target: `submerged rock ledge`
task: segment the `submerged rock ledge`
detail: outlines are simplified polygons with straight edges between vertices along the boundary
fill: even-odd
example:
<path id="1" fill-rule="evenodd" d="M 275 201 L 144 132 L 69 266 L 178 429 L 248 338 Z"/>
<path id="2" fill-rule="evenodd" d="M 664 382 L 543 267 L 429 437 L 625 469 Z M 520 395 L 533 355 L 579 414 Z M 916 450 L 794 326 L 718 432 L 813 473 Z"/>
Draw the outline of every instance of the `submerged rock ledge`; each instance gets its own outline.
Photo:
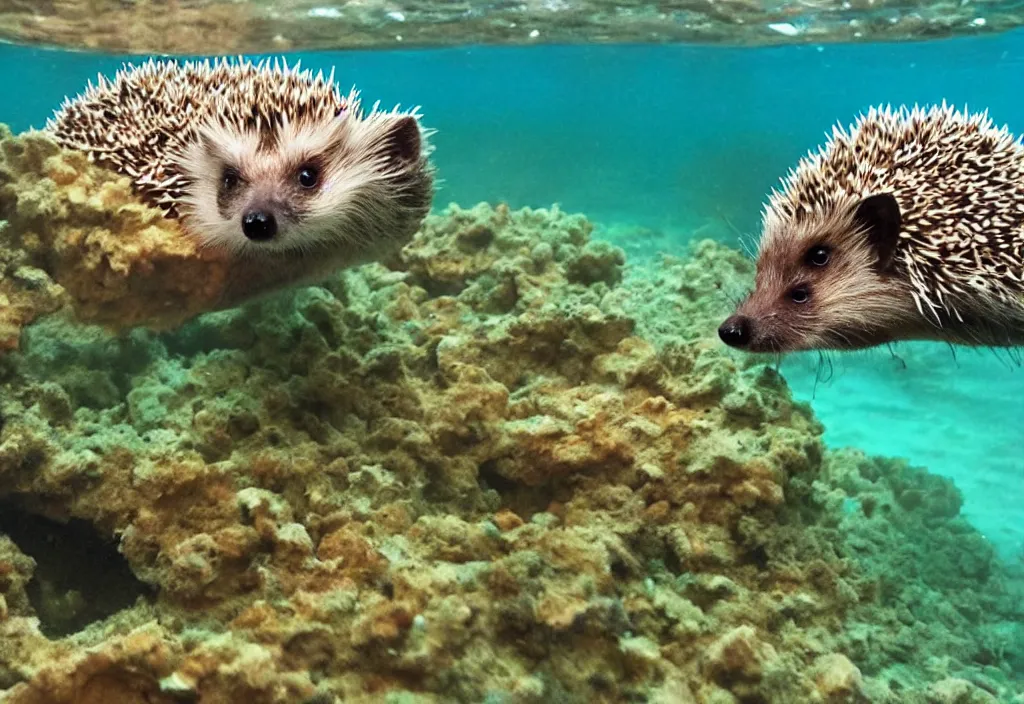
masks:
<path id="1" fill-rule="evenodd" d="M 729 303 L 722 292 L 750 278 L 751 266 L 739 253 L 707 240 L 657 267 L 628 269 L 621 250 L 591 238 L 591 224 L 580 215 L 483 205 L 433 214 L 397 262 L 354 269 L 325 284 L 202 317 L 163 333 L 140 329 L 115 333 L 75 320 L 66 288 L 50 276 L 60 258 L 0 230 L 0 287 L 18 305 L 1 307 L 11 336 L 0 361 L 0 496 L 7 518 L 47 531 L 45 519 L 85 521 L 120 552 L 95 547 L 97 560 L 126 562 L 135 585 L 112 569 L 59 566 L 82 564 L 79 542 L 0 535 L 0 697 L 13 704 L 126 702 L 285 703 L 435 702 L 968 703 L 1024 701 L 1021 583 L 959 514 L 960 495 L 948 481 L 894 461 L 824 448 L 821 426 L 770 367 L 748 363 L 717 345 L 713 328 Z M 119 183 L 73 178 L 79 202 L 101 203 Z M 129 212 L 147 224 L 151 215 L 119 200 L 102 221 L 82 223 L 85 239 Z M 30 187 L 8 159 L 3 197 Z M 31 149 L 32 137 L 6 138 L 6 152 Z M 114 613 L 99 613 L 94 593 L 107 593 Z"/>

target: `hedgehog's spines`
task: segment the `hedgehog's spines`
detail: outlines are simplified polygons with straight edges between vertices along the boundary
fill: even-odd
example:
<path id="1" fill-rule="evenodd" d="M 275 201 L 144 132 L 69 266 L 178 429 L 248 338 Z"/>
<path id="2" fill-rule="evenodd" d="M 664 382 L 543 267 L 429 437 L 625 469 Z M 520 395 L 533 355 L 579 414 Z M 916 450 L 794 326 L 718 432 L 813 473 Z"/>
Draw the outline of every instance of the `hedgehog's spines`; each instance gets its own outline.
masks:
<path id="1" fill-rule="evenodd" d="M 328 82 L 297 64 L 261 59 L 257 64 L 239 56 L 236 62 L 228 58 L 180 61 L 147 61 L 136 66 L 126 61 L 111 79 L 102 74 L 74 99 L 67 95 L 44 126 L 62 146 L 83 151 L 87 158 L 129 176 L 145 202 L 167 208 L 168 200 L 180 197 L 183 183 L 175 176 L 172 158 L 196 132 L 196 127 L 209 119 L 235 130 L 258 130 L 305 120 L 314 121 L 333 119 L 346 111 L 359 112 L 358 92 L 353 88 L 344 99 L 334 81 L 333 68 Z"/>
<path id="2" fill-rule="evenodd" d="M 955 299 L 972 296 L 1019 304 L 1024 252 L 1024 226 L 1013 190 L 998 198 L 1000 191 L 992 187 L 993 173 L 1004 188 L 1007 183 L 1024 184 L 1024 136 L 1015 137 L 1006 125 L 996 126 L 987 110 L 972 115 L 965 106 L 962 112 L 944 101 L 941 105 L 892 108 L 888 105 L 873 106 L 856 118 L 850 127 L 834 125 L 824 147 L 803 157 L 770 192 L 761 217 L 766 222 L 801 220 L 810 206 L 835 206 L 877 192 L 891 192 L 899 198 L 904 217 L 900 263 L 913 290 L 914 301 L 921 314 L 941 324 L 943 318 L 963 320 Z"/>

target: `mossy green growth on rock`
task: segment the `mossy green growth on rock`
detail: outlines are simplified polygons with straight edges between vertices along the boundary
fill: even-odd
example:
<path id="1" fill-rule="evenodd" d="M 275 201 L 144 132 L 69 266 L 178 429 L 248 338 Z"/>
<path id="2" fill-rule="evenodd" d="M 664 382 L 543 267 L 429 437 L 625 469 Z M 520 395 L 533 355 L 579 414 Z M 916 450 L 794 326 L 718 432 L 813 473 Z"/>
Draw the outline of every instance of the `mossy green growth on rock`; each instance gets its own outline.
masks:
<path id="1" fill-rule="evenodd" d="M 0 373 L 0 495 L 15 495 L 40 514 L 84 519 L 117 542 L 134 575 L 157 594 L 63 639 L 45 637 L 23 592 L 35 566 L 12 543 L 0 543 L 0 685 L 15 704 L 58 701 L 443 702 L 842 702 L 917 703 L 1020 700 L 1021 602 L 1007 569 L 960 516 L 957 493 L 948 482 L 895 462 L 825 449 L 820 425 L 773 369 L 730 354 L 713 337 L 730 289 L 750 277 L 750 263 L 723 246 L 703 241 L 653 269 L 631 270 L 616 247 L 591 241 L 591 225 L 581 215 L 483 205 L 434 214 L 397 261 L 347 272 L 322 285 L 198 319 L 173 332 L 112 335 L 59 318 L 30 325 Z"/>

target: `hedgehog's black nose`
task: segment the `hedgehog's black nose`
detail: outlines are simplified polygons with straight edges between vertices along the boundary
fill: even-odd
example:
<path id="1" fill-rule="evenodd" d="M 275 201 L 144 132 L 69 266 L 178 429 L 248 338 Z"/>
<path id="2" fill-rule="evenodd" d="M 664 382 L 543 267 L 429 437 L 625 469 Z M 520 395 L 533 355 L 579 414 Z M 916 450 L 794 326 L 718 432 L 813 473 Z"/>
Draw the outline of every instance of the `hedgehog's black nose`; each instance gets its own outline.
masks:
<path id="1" fill-rule="evenodd" d="M 271 239 L 275 236 L 277 229 L 275 218 L 271 213 L 263 211 L 251 211 L 244 215 L 242 221 L 242 229 L 245 236 L 249 239 L 255 241 L 263 241 Z"/>
<path id="2" fill-rule="evenodd" d="M 750 337 L 750 323 L 748 318 L 736 315 L 729 318 L 719 327 L 718 332 L 719 336 L 724 343 L 732 347 L 740 348 L 745 346 L 749 343 Z"/>

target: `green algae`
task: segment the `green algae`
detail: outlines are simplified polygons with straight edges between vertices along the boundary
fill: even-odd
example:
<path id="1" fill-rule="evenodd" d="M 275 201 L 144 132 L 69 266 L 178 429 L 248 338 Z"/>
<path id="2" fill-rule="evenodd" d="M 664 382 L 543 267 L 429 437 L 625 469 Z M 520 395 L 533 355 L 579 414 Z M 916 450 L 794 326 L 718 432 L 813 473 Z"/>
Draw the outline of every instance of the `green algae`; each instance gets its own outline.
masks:
<path id="1" fill-rule="evenodd" d="M 0 377 L 0 494 L 34 497 L 114 538 L 136 578 L 155 587 L 155 604 L 131 606 L 60 640 L 39 632 L 25 587 L 35 568 L 25 558 L 0 552 L 1 635 L 0 672 L 10 671 L 10 701 L 32 703 L 34 687 L 101 688 L 111 700 L 127 691 L 238 701 L 421 701 L 904 702 L 1013 701 L 1021 695 L 1020 583 L 960 514 L 960 496 L 948 481 L 901 463 L 824 447 L 819 423 L 774 370 L 724 350 L 713 341 L 714 326 L 751 269 L 739 253 L 707 240 L 653 267 L 630 268 L 619 248 L 589 240 L 592 227 L 582 216 L 482 205 L 433 215 L 399 261 L 342 273 L 328 283 L 194 320 L 175 331 L 107 333 L 58 315 L 28 326 Z M 141 681 L 116 674 L 129 662 Z"/>

